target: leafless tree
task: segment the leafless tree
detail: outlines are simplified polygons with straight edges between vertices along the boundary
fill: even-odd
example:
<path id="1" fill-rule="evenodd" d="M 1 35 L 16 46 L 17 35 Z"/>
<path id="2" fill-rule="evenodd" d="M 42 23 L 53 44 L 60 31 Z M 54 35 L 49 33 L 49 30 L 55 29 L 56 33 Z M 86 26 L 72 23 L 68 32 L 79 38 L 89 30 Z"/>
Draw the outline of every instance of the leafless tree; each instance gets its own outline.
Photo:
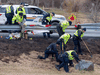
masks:
<path id="1" fill-rule="evenodd" d="M 64 0 L 60 0 L 61 5 L 60 3 L 60 8 L 62 11 L 63 8 Z"/>
<path id="2" fill-rule="evenodd" d="M 93 1 L 91 1 L 91 7 L 90 12 L 91 14 L 89 16 L 90 19 L 96 23 L 100 20 L 99 18 L 100 12 L 99 14 L 100 10 L 100 0 L 96 0 L 95 2 Z"/>
<path id="3" fill-rule="evenodd" d="M 54 6 L 54 0 L 52 0 L 52 9 Z"/>

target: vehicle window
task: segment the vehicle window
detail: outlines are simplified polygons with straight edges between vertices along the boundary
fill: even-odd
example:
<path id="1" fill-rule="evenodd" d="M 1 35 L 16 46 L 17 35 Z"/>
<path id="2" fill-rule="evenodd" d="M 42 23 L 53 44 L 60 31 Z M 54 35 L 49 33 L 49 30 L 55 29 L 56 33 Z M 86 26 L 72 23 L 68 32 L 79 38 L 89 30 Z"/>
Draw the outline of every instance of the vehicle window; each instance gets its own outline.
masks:
<path id="1" fill-rule="evenodd" d="M 28 8 L 28 14 L 36 14 L 38 12 L 33 8 Z"/>
<path id="2" fill-rule="evenodd" d="M 35 8 L 28 8 L 28 14 L 43 14 L 43 11 L 39 10 L 41 9 Z"/>
<path id="3" fill-rule="evenodd" d="M 37 8 L 34 9 L 39 13 L 37 14 L 43 14 L 43 11 Z"/>
<path id="4" fill-rule="evenodd" d="M 5 13 L 6 8 L 1 8 L 0 6 L 0 13 Z"/>
<path id="5" fill-rule="evenodd" d="M 28 14 L 28 9 L 26 7 L 25 10 L 26 14 Z"/>

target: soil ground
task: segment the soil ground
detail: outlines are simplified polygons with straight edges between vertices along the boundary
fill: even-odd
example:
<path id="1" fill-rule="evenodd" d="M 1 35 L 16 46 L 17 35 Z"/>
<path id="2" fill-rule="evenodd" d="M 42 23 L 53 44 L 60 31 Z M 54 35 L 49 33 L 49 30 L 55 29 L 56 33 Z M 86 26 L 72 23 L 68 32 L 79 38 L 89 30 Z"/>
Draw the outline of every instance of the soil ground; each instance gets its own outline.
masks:
<path id="1" fill-rule="evenodd" d="M 79 58 L 83 60 L 88 60 L 94 62 L 94 71 L 90 72 L 91 71 L 80 71 L 74 69 L 76 68 L 72 67 L 69 67 L 70 73 L 65 73 L 65 72 L 62 67 L 61 71 L 57 71 L 55 68 L 55 64 L 58 64 L 55 60 L 54 58 L 53 60 L 51 56 L 45 60 L 43 60 L 37 59 L 37 56 L 40 55 L 44 56 L 44 52 L 47 46 L 52 43 L 54 42 L 54 43 L 56 42 L 58 38 L 54 37 L 56 38 L 50 38 L 46 39 L 42 38 L 38 38 L 34 37 L 33 40 L 12 40 L 0 39 L 0 75 L 62 75 L 60 74 L 67 75 L 82 75 L 80 74 L 85 75 L 100 75 L 100 38 L 85 38 L 84 40 L 91 51 L 93 56 L 92 59 L 89 53 L 83 43 L 82 41 L 81 43 L 81 47 L 84 54 L 85 55 L 79 55 Z M 72 50 L 74 47 L 74 45 L 72 40 L 69 40 L 67 44 L 67 46 L 66 50 Z M 74 64 L 78 64 L 75 61 L 74 59 Z M 58 46 L 58 48 L 60 54 L 60 49 Z"/>

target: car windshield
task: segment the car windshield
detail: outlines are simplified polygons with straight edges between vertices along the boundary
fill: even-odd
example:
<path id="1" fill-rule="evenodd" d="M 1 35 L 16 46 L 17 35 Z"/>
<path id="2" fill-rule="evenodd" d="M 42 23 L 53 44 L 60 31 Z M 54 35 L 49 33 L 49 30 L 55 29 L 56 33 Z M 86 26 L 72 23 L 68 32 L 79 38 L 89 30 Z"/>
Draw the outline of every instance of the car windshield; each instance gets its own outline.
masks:
<path id="1" fill-rule="evenodd" d="M 0 13 L 5 13 L 6 8 L 1 8 L 0 6 Z"/>

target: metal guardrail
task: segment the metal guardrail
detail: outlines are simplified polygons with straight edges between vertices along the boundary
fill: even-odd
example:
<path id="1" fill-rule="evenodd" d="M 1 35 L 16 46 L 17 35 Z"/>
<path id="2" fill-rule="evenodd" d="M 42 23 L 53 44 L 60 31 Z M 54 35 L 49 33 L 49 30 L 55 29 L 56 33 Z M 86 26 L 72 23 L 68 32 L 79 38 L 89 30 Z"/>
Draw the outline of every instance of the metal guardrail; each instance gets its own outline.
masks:
<path id="1" fill-rule="evenodd" d="M 85 33 L 85 36 L 89 37 L 87 36 L 94 37 L 100 37 L 100 23 L 89 23 L 85 24 L 80 24 L 82 27 L 83 29 L 84 27 L 88 29 L 87 30 Z M 28 25 L 28 26 L 25 27 L 25 30 L 56 30 L 56 26 L 47 27 L 39 25 L 33 26 Z M 19 25 L 0 25 L 0 31 L 7 30 L 5 31 L 10 31 L 21 30 Z M 71 25 L 73 26 L 68 26 L 68 27 L 65 32 L 73 34 L 76 30 L 75 26 Z"/>

